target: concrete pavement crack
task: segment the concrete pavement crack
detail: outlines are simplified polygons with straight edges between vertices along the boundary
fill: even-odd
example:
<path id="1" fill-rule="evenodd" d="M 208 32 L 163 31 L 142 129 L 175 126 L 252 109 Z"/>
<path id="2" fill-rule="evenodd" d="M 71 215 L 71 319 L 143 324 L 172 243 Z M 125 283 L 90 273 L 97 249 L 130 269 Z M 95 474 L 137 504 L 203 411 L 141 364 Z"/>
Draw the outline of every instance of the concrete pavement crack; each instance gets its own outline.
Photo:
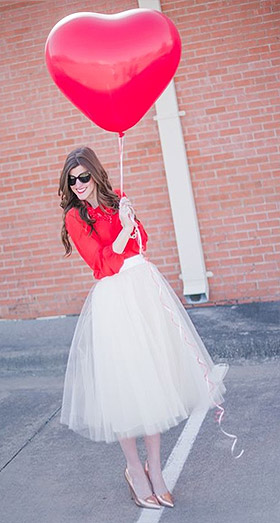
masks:
<path id="1" fill-rule="evenodd" d="M 44 421 L 34 433 L 13 455 L 0 469 L 0 473 L 9 465 L 24 448 L 33 440 L 36 435 L 40 433 L 43 429 L 56 415 L 61 409 L 61 405 L 52 413 L 46 421 Z"/>

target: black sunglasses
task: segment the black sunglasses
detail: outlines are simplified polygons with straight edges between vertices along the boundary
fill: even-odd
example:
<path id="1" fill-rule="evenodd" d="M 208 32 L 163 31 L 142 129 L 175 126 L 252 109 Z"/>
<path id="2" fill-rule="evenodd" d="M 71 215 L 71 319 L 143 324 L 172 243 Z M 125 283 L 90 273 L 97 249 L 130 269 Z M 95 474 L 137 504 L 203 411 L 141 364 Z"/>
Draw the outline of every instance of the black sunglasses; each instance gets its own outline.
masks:
<path id="1" fill-rule="evenodd" d="M 89 181 L 91 177 L 91 173 L 89 172 L 85 172 L 80 174 L 76 177 L 72 175 L 69 175 L 68 177 L 68 181 L 70 186 L 74 186 L 76 184 L 76 180 L 79 179 L 80 182 L 85 183 L 89 182 Z"/>

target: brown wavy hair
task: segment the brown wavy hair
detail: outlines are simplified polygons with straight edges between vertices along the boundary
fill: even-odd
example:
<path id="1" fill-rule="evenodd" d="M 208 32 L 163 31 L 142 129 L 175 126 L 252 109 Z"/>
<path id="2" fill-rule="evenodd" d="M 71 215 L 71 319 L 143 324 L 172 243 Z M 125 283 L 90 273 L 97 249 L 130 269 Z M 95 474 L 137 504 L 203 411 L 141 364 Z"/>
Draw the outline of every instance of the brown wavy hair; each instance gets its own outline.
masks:
<path id="1" fill-rule="evenodd" d="M 63 218 L 63 223 L 61 231 L 61 239 L 65 248 L 65 252 L 64 256 L 69 256 L 72 251 L 72 247 L 69 238 L 67 230 L 65 226 L 65 217 L 68 211 L 73 207 L 77 208 L 80 216 L 90 227 L 90 234 L 95 231 L 94 224 L 96 220 L 89 217 L 85 201 L 80 200 L 77 196 L 71 189 L 68 182 L 68 177 L 71 170 L 79 165 L 83 166 L 86 170 L 90 172 L 93 179 L 96 185 L 96 195 L 98 204 L 103 211 L 106 212 L 106 207 L 118 212 L 120 198 L 113 190 L 106 171 L 101 164 L 93 150 L 85 146 L 77 148 L 68 154 L 61 173 L 59 184 L 58 194 L 61 198 L 60 207 L 64 209 Z"/>

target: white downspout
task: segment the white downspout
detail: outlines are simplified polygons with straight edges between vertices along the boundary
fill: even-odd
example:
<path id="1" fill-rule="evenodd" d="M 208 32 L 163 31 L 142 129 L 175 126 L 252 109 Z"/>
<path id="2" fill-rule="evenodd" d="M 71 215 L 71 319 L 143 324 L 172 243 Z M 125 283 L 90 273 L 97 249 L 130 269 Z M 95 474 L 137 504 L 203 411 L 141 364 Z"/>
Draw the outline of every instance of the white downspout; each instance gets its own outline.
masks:
<path id="1" fill-rule="evenodd" d="M 213 275 L 206 272 L 200 235 L 188 165 L 180 118 L 185 112 L 179 112 L 173 79 L 155 104 L 157 116 L 153 117 L 157 120 L 165 169 L 176 238 L 181 271 L 181 277 L 183 281 L 183 293 L 188 303 L 198 303 L 207 302 L 209 298 L 209 289 L 207 277 Z M 161 11 L 160 0 L 138 0 L 139 7 Z"/>

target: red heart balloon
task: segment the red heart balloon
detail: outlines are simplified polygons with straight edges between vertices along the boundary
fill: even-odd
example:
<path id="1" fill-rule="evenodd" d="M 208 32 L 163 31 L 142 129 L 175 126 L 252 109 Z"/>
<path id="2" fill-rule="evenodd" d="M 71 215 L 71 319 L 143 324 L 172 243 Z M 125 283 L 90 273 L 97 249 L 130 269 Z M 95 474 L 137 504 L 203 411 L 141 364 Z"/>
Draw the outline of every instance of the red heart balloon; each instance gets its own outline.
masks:
<path id="1" fill-rule="evenodd" d="M 161 94 L 174 75 L 180 59 L 181 43 L 178 31 L 172 21 L 160 12 L 148 9 L 134 9 L 120 13 L 111 15 L 91 13 L 76 13 L 64 18 L 54 26 L 47 39 L 45 52 L 47 66 L 55 83 L 68 99 L 91 120 L 105 130 L 122 133 L 137 123 Z"/>

